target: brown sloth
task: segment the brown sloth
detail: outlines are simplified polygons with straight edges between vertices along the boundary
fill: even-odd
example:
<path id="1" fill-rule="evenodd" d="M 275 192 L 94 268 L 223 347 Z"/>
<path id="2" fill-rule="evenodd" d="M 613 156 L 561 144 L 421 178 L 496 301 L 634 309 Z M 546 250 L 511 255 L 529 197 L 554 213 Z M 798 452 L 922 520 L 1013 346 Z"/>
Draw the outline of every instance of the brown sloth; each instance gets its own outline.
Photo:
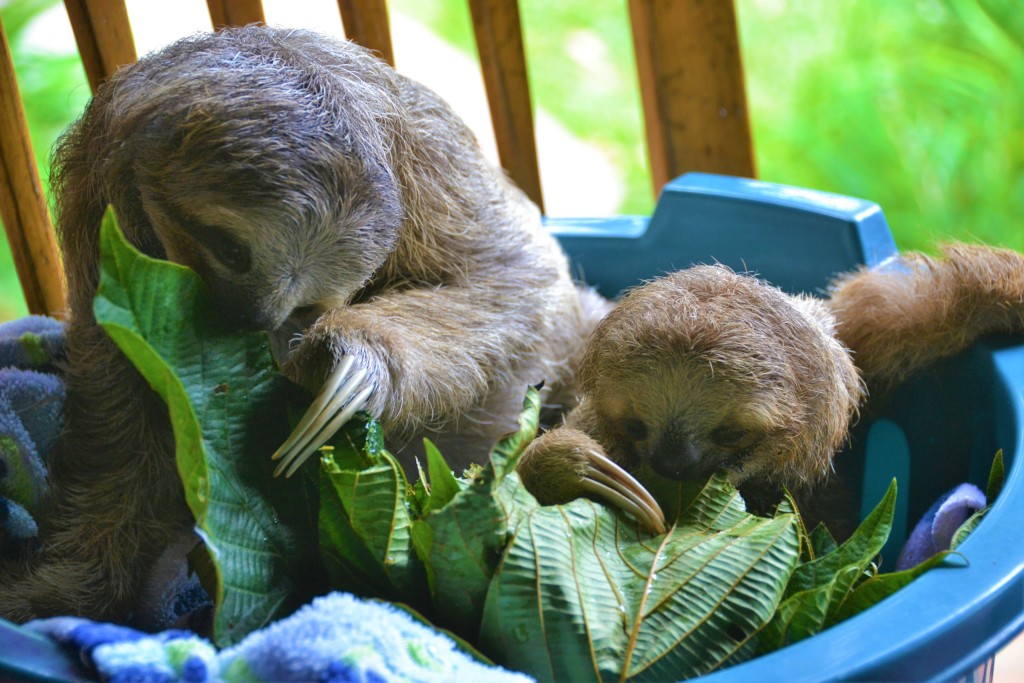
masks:
<path id="1" fill-rule="evenodd" d="M 666 527 L 663 511 L 645 487 L 660 478 L 701 483 L 716 471 L 724 471 L 755 510 L 766 511 L 781 499 L 783 486 L 791 490 L 813 520 L 835 521 L 842 535 L 852 520 L 827 518 L 843 507 L 843 491 L 829 490 L 833 456 L 847 439 L 848 428 L 867 392 L 889 390 L 918 369 L 967 347 L 982 333 L 1024 331 L 1024 256 L 1009 250 L 950 244 L 941 260 L 908 253 L 877 269 L 862 269 L 837 279 L 830 300 L 788 295 L 765 283 L 720 266 L 698 266 L 660 278 L 627 293 L 589 338 L 579 370 L 579 403 L 562 425 L 532 442 L 517 468 L 528 489 L 544 504 L 562 503 L 584 495 L 604 500 L 632 514 L 648 529 L 660 532 Z"/>
<path id="2" fill-rule="evenodd" d="M 105 207 L 111 203 L 129 241 L 148 255 L 185 264 L 200 274 L 224 312 L 240 328 L 267 330 L 287 376 L 319 394 L 293 437 L 278 452 L 278 473 L 290 474 L 359 408 L 381 419 L 390 446 L 408 469 L 425 434 L 440 442 L 457 469 L 480 457 L 499 435 L 514 427 L 526 386 L 543 381 L 553 393 L 569 378 L 588 325 L 563 252 L 542 226 L 537 207 L 482 155 L 471 133 L 442 100 L 359 47 L 308 32 L 251 27 L 187 38 L 120 70 L 99 89 L 80 120 L 63 137 L 55 153 L 57 223 L 69 289 L 66 428 L 51 465 L 52 500 L 41 531 L 42 549 L 30 565 L 2 568 L 0 616 L 19 621 L 63 612 L 105 619 L 126 619 L 160 553 L 191 533 L 192 522 L 177 474 L 167 409 L 94 321 L 92 306 L 98 279 L 98 230 Z"/>

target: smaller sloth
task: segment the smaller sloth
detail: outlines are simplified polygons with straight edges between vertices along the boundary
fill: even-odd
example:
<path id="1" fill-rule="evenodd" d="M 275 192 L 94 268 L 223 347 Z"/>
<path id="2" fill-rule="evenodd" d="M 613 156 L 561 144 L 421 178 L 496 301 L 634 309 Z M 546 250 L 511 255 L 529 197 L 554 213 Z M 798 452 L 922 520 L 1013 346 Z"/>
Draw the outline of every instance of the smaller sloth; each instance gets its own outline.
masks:
<path id="1" fill-rule="evenodd" d="M 944 257 L 936 259 L 910 252 L 874 269 L 864 268 L 837 278 L 828 300 L 788 295 L 765 283 L 720 266 L 698 266 L 657 279 L 627 293 L 590 336 L 579 369 L 579 403 L 562 425 L 532 442 L 517 468 L 528 489 L 544 504 L 558 504 L 583 496 L 598 498 L 633 515 L 645 527 L 658 533 L 666 529 L 663 512 L 645 487 L 657 477 L 701 483 L 716 471 L 724 471 L 754 510 L 766 511 L 781 499 L 783 486 L 793 492 L 806 516 L 836 524 L 840 537 L 851 520 L 841 518 L 844 494 L 830 477 L 833 456 L 845 444 L 850 424 L 868 393 L 885 393 L 932 362 L 962 350 L 987 332 L 1024 332 L 1024 256 L 1010 250 L 955 244 L 943 247 Z"/>
<path id="2" fill-rule="evenodd" d="M 768 482 L 775 487 L 808 488 L 822 480 L 830 470 L 831 456 L 841 445 L 865 390 L 848 351 L 834 336 L 834 321 L 825 303 L 810 297 L 789 295 L 753 277 L 740 275 L 723 266 L 698 266 L 659 278 L 627 293 L 592 333 L 581 360 L 578 377 L 579 403 L 562 425 L 532 442 L 517 468 L 526 485 L 542 504 L 555 504 L 586 495 L 601 498 L 633 514 L 646 528 L 663 531 L 663 513 L 642 485 L 656 475 L 673 480 L 703 481 L 717 470 L 724 470 L 733 485 Z"/>

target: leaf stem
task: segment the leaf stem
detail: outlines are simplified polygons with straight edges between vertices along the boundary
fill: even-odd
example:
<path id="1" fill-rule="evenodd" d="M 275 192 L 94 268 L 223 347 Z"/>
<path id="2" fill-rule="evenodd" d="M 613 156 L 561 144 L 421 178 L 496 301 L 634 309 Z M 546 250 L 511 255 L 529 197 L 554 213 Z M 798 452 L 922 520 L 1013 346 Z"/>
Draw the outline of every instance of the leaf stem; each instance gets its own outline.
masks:
<path id="1" fill-rule="evenodd" d="M 637 617 L 628 643 L 619 680 L 619 683 L 623 683 L 626 681 L 632 656 L 635 650 L 645 608 L 647 598 L 651 591 L 651 585 L 655 576 L 659 559 L 662 555 L 676 528 L 674 524 L 665 534 L 653 558 L 653 562 L 645 583 L 643 592 L 636 613 Z"/>

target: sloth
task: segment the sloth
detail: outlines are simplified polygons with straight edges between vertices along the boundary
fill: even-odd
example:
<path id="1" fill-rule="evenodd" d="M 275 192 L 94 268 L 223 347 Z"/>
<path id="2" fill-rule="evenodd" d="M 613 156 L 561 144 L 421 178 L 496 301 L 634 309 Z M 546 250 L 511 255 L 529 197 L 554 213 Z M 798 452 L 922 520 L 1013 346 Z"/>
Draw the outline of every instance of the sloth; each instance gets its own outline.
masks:
<path id="1" fill-rule="evenodd" d="M 533 441 L 522 457 L 517 469 L 526 486 L 542 504 L 560 503 L 585 495 L 600 498 L 634 515 L 645 528 L 660 532 L 665 530 L 664 513 L 644 486 L 657 477 L 673 480 L 702 481 L 721 469 L 736 486 L 765 481 L 780 485 L 813 485 L 830 470 L 830 456 L 844 441 L 847 427 L 862 398 L 864 389 L 847 349 L 834 336 L 834 319 L 823 302 L 806 296 L 790 296 L 760 280 L 716 265 L 697 266 L 670 274 L 629 291 L 593 331 L 580 363 L 578 380 L 579 402 L 563 424 Z"/>
<path id="2" fill-rule="evenodd" d="M 869 392 L 884 393 L 936 360 L 962 350 L 984 333 L 1024 331 L 1024 256 L 1009 250 L 953 243 L 938 260 L 910 252 L 876 269 L 864 268 L 836 279 L 829 300 L 789 295 L 753 277 L 737 274 L 722 266 L 698 266 L 662 277 L 628 292 L 590 336 L 579 369 L 579 403 L 562 425 L 536 439 L 526 450 L 517 469 L 526 486 L 542 504 L 558 504 L 587 495 L 631 513 L 648 531 L 664 532 L 666 517 L 647 487 L 661 479 L 701 483 L 715 472 L 724 472 L 755 511 L 768 512 L 789 488 L 811 521 L 826 521 L 841 536 L 852 529 L 847 494 L 831 475 L 833 456 L 846 442 L 849 426 Z"/>
<path id="3" fill-rule="evenodd" d="M 4 567 L 0 590 L 0 615 L 16 621 L 67 613 L 108 620 L 127 620 L 163 552 L 187 543 L 193 526 L 176 469 L 167 409 L 96 323 L 91 309 L 98 282 L 98 230 L 105 207 L 112 204 L 127 239 L 145 254 L 188 266 L 200 275 L 228 320 L 239 329 L 266 330 L 286 376 L 317 394 L 309 411 L 275 455 L 278 474 L 289 476 L 359 409 L 380 419 L 390 448 L 410 470 L 425 435 L 444 447 L 454 468 L 466 467 L 515 424 L 527 385 L 546 382 L 549 403 L 569 381 L 589 324 L 560 246 L 543 228 L 537 207 L 482 155 L 470 131 L 440 98 L 356 45 L 307 32 L 255 26 L 186 38 L 123 68 L 99 88 L 83 115 L 63 136 L 55 152 L 56 221 L 68 285 L 66 428 L 50 466 L 52 497 L 41 530 L 42 549 L 28 566 Z"/>

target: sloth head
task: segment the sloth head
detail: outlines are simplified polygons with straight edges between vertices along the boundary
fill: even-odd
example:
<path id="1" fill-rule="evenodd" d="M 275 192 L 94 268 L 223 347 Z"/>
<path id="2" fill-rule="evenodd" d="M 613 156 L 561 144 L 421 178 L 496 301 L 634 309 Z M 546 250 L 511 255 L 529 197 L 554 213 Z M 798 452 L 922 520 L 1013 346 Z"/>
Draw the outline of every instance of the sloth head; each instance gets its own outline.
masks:
<path id="1" fill-rule="evenodd" d="M 107 202 L 113 204 L 127 238 L 146 253 L 190 266 L 207 282 L 226 317 L 245 328 L 275 329 L 293 315 L 347 303 L 381 266 L 394 247 L 404 216 L 393 159 L 403 123 L 394 73 L 360 47 L 301 32 L 249 28 L 196 36 L 180 41 L 121 70 L 100 88 L 84 115 L 61 141 L 56 158 L 60 240 L 70 266 L 68 277 L 73 309 L 77 297 L 90 298 L 96 282 L 94 229 Z"/>
<path id="2" fill-rule="evenodd" d="M 717 471 L 724 471 L 735 486 L 755 478 L 793 486 L 816 481 L 830 471 L 831 457 L 842 444 L 863 391 L 847 350 L 832 337 L 832 318 L 821 301 L 791 297 L 762 282 L 720 266 L 698 266 L 660 278 L 626 294 L 616 308 L 596 328 L 581 366 L 581 391 L 597 412 L 598 439 L 611 456 L 639 475 L 641 481 L 653 474 L 676 480 L 701 481 Z"/>

